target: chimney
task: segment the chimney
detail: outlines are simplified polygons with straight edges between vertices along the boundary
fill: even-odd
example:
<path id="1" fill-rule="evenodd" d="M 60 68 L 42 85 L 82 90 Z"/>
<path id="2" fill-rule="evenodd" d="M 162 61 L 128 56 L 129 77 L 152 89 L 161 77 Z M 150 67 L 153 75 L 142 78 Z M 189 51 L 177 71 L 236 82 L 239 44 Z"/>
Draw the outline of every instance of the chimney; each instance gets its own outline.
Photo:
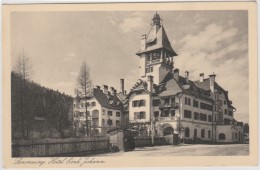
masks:
<path id="1" fill-rule="evenodd" d="M 144 35 L 141 36 L 141 51 L 145 50 L 146 48 L 146 41 L 147 37 L 145 33 Z"/>
<path id="2" fill-rule="evenodd" d="M 113 94 L 115 97 L 117 95 L 117 91 L 118 90 L 114 89 Z"/>
<path id="3" fill-rule="evenodd" d="M 214 71 L 212 75 L 209 75 L 210 81 L 210 89 L 213 94 L 214 94 L 215 86 L 214 88 L 215 83 L 215 79 L 216 75 L 214 73 Z"/>
<path id="4" fill-rule="evenodd" d="M 146 77 L 148 77 L 147 86 L 147 90 L 152 93 L 153 91 L 153 76 L 149 75 Z"/>
<path id="5" fill-rule="evenodd" d="M 104 94 L 108 94 L 108 86 L 107 85 L 103 85 L 103 92 Z"/>
<path id="6" fill-rule="evenodd" d="M 123 96 L 125 94 L 124 85 L 124 79 L 120 79 L 120 89 Z"/>
<path id="7" fill-rule="evenodd" d="M 179 69 L 177 68 L 175 69 L 174 70 L 174 74 L 173 72 L 174 77 L 178 82 L 179 80 Z"/>
<path id="8" fill-rule="evenodd" d="M 200 77 L 199 82 L 203 82 L 204 80 L 204 73 L 200 73 L 199 75 Z"/>
<path id="9" fill-rule="evenodd" d="M 188 85 L 189 81 L 189 72 L 187 71 L 185 71 L 185 76 L 186 82 Z"/>
<path id="10" fill-rule="evenodd" d="M 96 89 L 100 90 L 100 85 L 99 87 L 97 84 Z"/>
<path id="11" fill-rule="evenodd" d="M 114 95 L 114 87 L 110 87 L 110 91 L 111 95 Z"/>

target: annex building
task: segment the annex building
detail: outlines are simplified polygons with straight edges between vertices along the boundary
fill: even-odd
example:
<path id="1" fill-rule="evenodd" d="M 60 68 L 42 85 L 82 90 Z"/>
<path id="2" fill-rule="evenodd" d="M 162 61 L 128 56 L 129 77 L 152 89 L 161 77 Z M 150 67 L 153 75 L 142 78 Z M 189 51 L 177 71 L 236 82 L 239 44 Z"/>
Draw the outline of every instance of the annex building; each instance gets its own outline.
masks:
<path id="1" fill-rule="evenodd" d="M 174 57 L 177 55 L 170 43 L 163 25 L 161 23 L 161 19 L 158 13 L 153 16 L 151 29 L 148 34 L 143 35 L 141 39 L 141 47 L 137 54 L 140 60 L 139 71 L 140 69 L 140 78 L 133 87 L 127 96 L 129 104 L 129 121 L 132 123 L 143 123 L 147 125 L 148 129 L 148 133 L 153 133 L 157 136 L 166 136 L 174 133 L 179 135 L 181 139 L 187 142 L 195 141 L 199 141 L 207 143 L 239 143 L 243 141 L 243 123 L 235 121 L 234 116 L 236 110 L 228 96 L 228 92 L 216 82 L 216 75 L 213 73 L 207 77 L 202 73 L 198 76 L 198 80 L 189 80 L 189 71 L 185 71 L 185 75 L 180 75 L 179 69 L 174 67 Z"/>

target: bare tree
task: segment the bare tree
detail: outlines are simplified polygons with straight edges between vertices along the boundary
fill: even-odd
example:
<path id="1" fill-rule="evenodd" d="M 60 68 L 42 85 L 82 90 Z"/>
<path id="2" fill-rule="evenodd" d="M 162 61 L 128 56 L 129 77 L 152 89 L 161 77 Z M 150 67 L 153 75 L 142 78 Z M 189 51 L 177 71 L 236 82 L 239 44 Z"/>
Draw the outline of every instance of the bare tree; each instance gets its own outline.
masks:
<path id="1" fill-rule="evenodd" d="M 15 67 L 14 68 L 14 72 L 18 75 L 19 81 L 19 104 L 20 108 L 21 124 L 22 135 L 23 139 L 25 139 L 29 137 L 29 128 L 28 117 L 25 117 L 26 108 L 28 105 L 29 99 L 26 97 L 27 93 L 27 84 L 28 80 L 30 80 L 32 73 L 32 69 L 29 59 L 26 55 L 24 51 L 22 51 L 22 53 L 18 56 Z"/>
<path id="2" fill-rule="evenodd" d="M 89 72 L 89 69 L 86 63 L 87 62 L 83 62 L 81 67 L 80 69 L 80 73 L 77 81 L 77 85 L 76 92 L 80 97 L 85 99 L 85 115 L 86 119 L 85 123 L 86 131 L 86 135 L 88 136 L 90 135 L 91 127 L 91 122 L 88 121 L 87 106 L 87 100 L 91 92 L 92 88 L 92 83 Z"/>

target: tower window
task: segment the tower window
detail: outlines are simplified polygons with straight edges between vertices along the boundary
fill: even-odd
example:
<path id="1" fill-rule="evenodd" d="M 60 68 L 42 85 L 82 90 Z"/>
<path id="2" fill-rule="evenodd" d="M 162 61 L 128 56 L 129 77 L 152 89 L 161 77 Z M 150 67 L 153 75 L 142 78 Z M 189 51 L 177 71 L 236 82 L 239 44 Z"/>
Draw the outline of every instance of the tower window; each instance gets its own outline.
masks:
<path id="1" fill-rule="evenodd" d="M 150 70 L 150 72 L 153 72 L 153 67 L 151 67 Z"/>

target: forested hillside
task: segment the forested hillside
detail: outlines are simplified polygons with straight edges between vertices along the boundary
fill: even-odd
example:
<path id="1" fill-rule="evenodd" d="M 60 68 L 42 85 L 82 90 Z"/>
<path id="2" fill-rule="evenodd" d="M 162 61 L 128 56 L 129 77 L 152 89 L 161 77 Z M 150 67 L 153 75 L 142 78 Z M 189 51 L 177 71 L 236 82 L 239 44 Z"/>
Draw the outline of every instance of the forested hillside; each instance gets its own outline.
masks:
<path id="1" fill-rule="evenodd" d="M 71 129 L 72 125 L 72 97 L 60 92 L 49 89 L 38 84 L 22 78 L 16 73 L 12 72 L 11 75 L 11 113 L 12 135 L 13 139 L 18 138 L 28 139 L 33 138 L 59 137 L 63 138 L 69 135 L 68 132 L 73 130 Z"/>

